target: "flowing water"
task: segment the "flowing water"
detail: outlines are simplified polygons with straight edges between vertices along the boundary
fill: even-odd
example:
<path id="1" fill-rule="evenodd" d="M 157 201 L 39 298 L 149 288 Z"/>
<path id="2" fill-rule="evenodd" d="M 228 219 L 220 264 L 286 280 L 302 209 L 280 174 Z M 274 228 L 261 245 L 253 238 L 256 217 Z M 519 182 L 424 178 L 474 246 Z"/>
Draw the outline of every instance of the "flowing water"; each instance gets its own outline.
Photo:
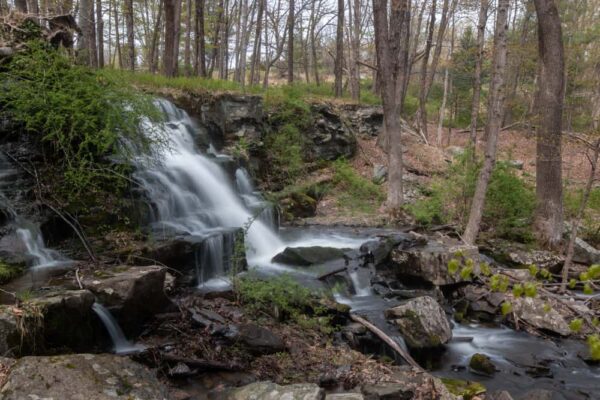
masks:
<path id="1" fill-rule="evenodd" d="M 222 165 L 231 161 L 228 157 L 218 153 L 211 144 L 205 155 L 201 153 L 193 141 L 198 130 L 190 116 L 167 101 L 162 100 L 158 102 L 167 117 L 166 130 L 167 146 L 152 156 L 138 156 L 136 180 L 141 182 L 154 208 L 153 227 L 159 231 L 200 238 L 201 247 L 196 264 L 196 272 L 200 286 L 219 286 L 228 284 L 226 277 L 232 251 L 232 228 L 246 227 L 247 256 L 250 266 L 265 274 L 291 273 L 303 284 L 315 285 L 315 271 L 272 263 L 271 258 L 287 247 L 323 246 L 357 250 L 361 244 L 375 236 L 364 231 L 351 233 L 338 230 L 325 230 L 321 228 L 283 229 L 278 233 L 275 213 L 254 186 L 248 172 L 242 168 L 226 173 Z M 600 374 L 596 367 L 590 367 L 577 358 L 577 349 L 581 344 L 567 341 L 551 342 L 504 328 L 454 325 L 454 339 L 440 355 L 433 372 L 441 376 L 482 381 L 489 389 L 508 388 L 517 395 L 531 388 L 549 388 L 564 394 L 566 398 L 586 398 L 584 393 L 591 393 L 589 398 L 597 398 L 598 390 L 592 387 Z M 404 341 L 395 328 L 386 321 L 383 315 L 384 310 L 397 304 L 397 300 L 385 299 L 372 293 L 369 276 L 361 269 L 349 268 L 349 277 L 352 295 L 336 295 L 339 301 L 349 304 L 355 312 L 365 316 L 404 347 Z M 484 378 L 471 374 L 466 367 L 469 358 L 476 352 L 488 354 L 497 362 L 501 371 L 491 378 Z M 546 377 L 533 377 L 527 374 L 532 364 L 540 363 L 550 371 Z M 149 125 L 148 132 L 155 131 Z"/>
<path id="2" fill-rule="evenodd" d="M 128 341 L 120 327 L 108 309 L 96 302 L 92 306 L 93 311 L 96 313 L 104 325 L 113 343 L 113 351 L 117 354 L 129 354 L 141 351 L 145 348 L 143 346 L 134 344 Z"/>

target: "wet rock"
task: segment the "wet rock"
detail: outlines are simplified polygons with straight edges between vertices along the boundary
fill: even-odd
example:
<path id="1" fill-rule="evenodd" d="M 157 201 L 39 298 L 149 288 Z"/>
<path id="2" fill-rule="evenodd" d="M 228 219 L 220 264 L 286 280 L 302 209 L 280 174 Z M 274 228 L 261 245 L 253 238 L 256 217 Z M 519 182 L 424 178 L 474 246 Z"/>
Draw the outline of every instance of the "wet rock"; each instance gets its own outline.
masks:
<path id="1" fill-rule="evenodd" d="M 484 375 L 489 376 L 493 375 L 497 371 L 495 366 L 489 357 L 485 355 L 480 353 L 475 353 L 471 358 L 469 363 L 469 367 L 473 372 Z"/>
<path id="2" fill-rule="evenodd" d="M 363 386 L 362 390 L 366 400 L 410 400 L 414 398 L 414 391 L 402 384 L 398 383 L 385 382 L 374 385 L 369 385 Z"/>
<path id="3" fill-rule="evenodd" d="M 494 292 L 490 292 L 488 288 L 481 286 L 469 285 L 459 290 L 459 292 L 467 303 L 467 310 L 469 314 L 481 320 L 489 321 L 493 319 L 499 311 L 501 304 L 505 301 L 506 297 L 505 293 Z"/>
<path id="4" fill-rule="evenodd" d="M 285 344 L 281 338 L 269 330 L 254 324 L 245 324 L 236 329 L 232 327 L 224 334 L 228 339 L 234 342 L 244 345 L 252 354 L 259 355 L 266 355 L 281 352 L 286 350 Z"/>
<path id="5" fill-rule="evenodd" d="M 452 284 L 465 281 L 460 273 L 450 274 L 448 271 L 448 265 L 449 261 L 455 258 L 460 254 L 461 258 L 473 260 L 474 268 L 473 273 L 477 273 L 479 266 L 479 255 L 477 247 L 463 244 L 453 239 L 447 239 L 444 241 L 436 241 L 430 240 L 424 245 L 420 245 L 408 248 L 399 247 L 391 251 L 391 258 L 392 262 L 390 267 L 398 278 L 407 277 L 417 278 L 435 285 L 443 285 Z"/>
<path id="6" fill-rule="evenodd" d="M 280 400 L 284 399 L 295 400 L 323 400 L 325 396 L 324 391 L 315 384 L 305 383 L 281 386 L 271 382 L 257 382 L 238 388 L 232 390 L 221 398 L 225 400 Z"/>
<path id="7" fill-rule="evenodd" d="M 314 123 L 312 128 L 304 131 L 309 140 L 309 152 L 314 159 L 329 160 L 334 160 L 341 157 L 350 158 L 355 154 L 357 147 L 357 141 L 355 136 L 351 129 L 344 123 L 340 117 L 340 112 L 334 109 L 333 106 L 325 104 L 317 104 L 310 107 L 314 117 Z"/>
<path id="8" fill-rule="evenodd" d="M 4 400 L 43 399 L 84 399 L 89 400 L 128 399 L 167 400 L 167 390 L 150 371 L 143 366 L 132 361 L 128 358 L 111 355 L 74 354 L 69 355 L 46 357 L 25 357 L 20 359 L 10 368 L 6 382 L 0 391 Z"/>
<path id="9" fill-rule="evenodd" d="M 519 400 L 561 400 L 565 398 L 558 393 L 547 390 L 540 389 L 536 389 L 528 392 L 519 398 Z"/>
<path id="10" fill-rule="evenodd" d="M 363 400 L 366 398 L 360 393 L 333 393 L 335 394 L 330 394 L 326 395 L 325 400 Z"/>
<path id="11" fill-rule="evenodd" d="M 571 333 L 568 324 L 562 315 L 553 308 L 548 309 L 543 300 L 538 298 L 525 297 L 523 298 L 518 298 L 513 300 L 513 311 L 517 317 L 535 328 L 556 333 L 557 334 L 563 336 L 567 336 Z"/>
<path id="12" fill-rule="evenodd" d="M 95 295 L 100 303 L 107 307 L 118 321 L 125 334 L 131 336 L 140 332 L 146 322 L 156 314 L 161 312 L 169 302 L 163 290 L 165 279 L 166 269 L 159 266 L 150 266 L 140 267 L 122 266 L 107 270 L 97 271 L 95 275 L 83 279 L 83 285 Z"/>
<path id="13" fill-rule="evenodd" d="M 513 398 L 508 391 L 495 391 L 494 392 L 488 393 L 486 397 L 486 400 L 489 396 L 490 400 L 513 400 Z"/>
<path id="14" fill-rule="evenodd" d="M 276 255 L 272 260 L 274 262 L 290 265 L 299 266 L 307 266 L 321 264 L 336 259 L 340 259 L 344 257 L 345 249 L 316 246 L 310 247 L 286 247 L 284 251 Z"/>
<path id="15" fill-rule="evenodd" d="M 448 342 L 452 337 L 452 333 L 450 325 L 444 311 L 434 299 L 428 296 L 424 296 L 407 301 L 400 305 L 391 309 L 385 311 L 386 318 L 393 320 L 398 327 L 410 348 L 428 348 L 440 346 Z"/>
<path id="16" fill-rule="evenodd" d="M 573 259 L 574 262 L 580 263 L 588 265 L 596 264 L 600 264 L 600 251 L 589 244 L 582 239 L 577 238 L 575 243 Z"/>
<path id="17" fill-rule="evenodd" d="M 371 261 L 373 265 L 377 266 L 389 259 L 391 251 L 398 245 L 412 243 L 414 239 L 409 234 L 400 232 L 383 236 L 377 239 L 370 240 L 362 244 L 359 250 L 363 256 L 370 255 L 372 259 Z"/>

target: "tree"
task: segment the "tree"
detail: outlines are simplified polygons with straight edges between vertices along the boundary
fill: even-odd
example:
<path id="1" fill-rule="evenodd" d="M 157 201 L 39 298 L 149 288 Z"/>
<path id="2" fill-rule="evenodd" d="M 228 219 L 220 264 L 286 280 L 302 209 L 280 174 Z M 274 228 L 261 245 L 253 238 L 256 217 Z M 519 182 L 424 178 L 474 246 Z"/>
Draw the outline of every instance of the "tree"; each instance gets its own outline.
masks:
<path id="1" fill-rule="evenodd" d="M 426 141 L 427 139 L 427 111 L 426 106 L 427 96 L 427 92 L 426 88 L 427 84 L 429 58 L 432 46 L 436 14 L 436 6 L 437 0 L 432 0 L 432 2 L 429 19 L 428 30 L 424 53 L 420 75 L 419 107 L 417 115 L 417 124 Z"/>
<path id="2" fill-rule="evenodd" d="M 104 24 L 102 8 L 102 0 L 96 0 L 96 35 L 97 41 L 98 63 L 98 68 L 104 68 L 105 61 L 104 58 Z M 110 14 L 109 17 L 110 20 Z"/>
<path id="3" fill-rule="evenodd" d="M 127 65 L 131 71 L 135 71 L 135 49 L 134 26 L 134 15 L 133 0 L 125 0 L 125 20 L 126 24 L 127 44 L 127 58 L 128 56 Z"/>
<path id="4" fill-rule="evenodd" d="M 288 15 L 288 20 L 287 27 L 289 31 L 288 34 L 287 63 L 288 61 L 288 83 L 291 84 L 294 82 L 294 42 L 295 8 L 295 0 L 290 0 Z"/>
<path id="5" fill-rule="evenodd" d="M 28 12 L 27 5 L 27 0 L 15 0 L 15 6 L 16 10 L 23 13 L 27 13 Z"/>
<path id="6" fill-rule="evenodd" d="M 344 0 L 338 0 L 336 39 L 336 51 L 334 73 L 335 77 L 334 92 L 335 97 L 341 97 L 343 93 L 343 73 L 344 51 L 344 15 L 345 11 L 344 4 Z"/>
<path id="7" fill-rule="evenodd" d="M 168 77 L 174 77 L 177 73 L 177 53 L 179 35 L 178 31 L 180 6 L 182 0 L 164 0 L 165 10 L 165 27 L 164 42 L 163 69 L 163 74 Z"/>
<path id="8" fill-rule="evenodd" d="M 462 239 L 468 244 L 474 244 L 479 232 L 488 184 L 495 166 L 498 137 L 503 119 L 505 88 L 505 79 L 507 56 L 507 40 L 509 0 L 499 0 L 498 2 L 494 41 L 492 78 L 489 95 L 487 123 L 485 129 L 485 136 L 486 142 L 483 166 L 480 170 L 470 211 L 468 222 Z"/>
<path id="9" fill-rule="evenodd" d="M 477 30 L 477 55 L 475 63 L 475 69 L 473 77 L 473 94 L 471 108 L 471 128 L 470 139 L 473 150 L 474 157 L 476 153 L 477 133 L 477 128 L 480 105 L 481 83 L 482 67 L 484 56 L 485 28 L 488 16 L 489 0 L 481 0 L 478 19 Z"/>
<path id="10" fill-rule="evenodd" d="M 562 172 L 561 143 L 564 94 L 564 76 L 565 72 L 563 43 L 561 23 L 556 5 L 553 0 L 534 0 L 538 23 L 539 78 L 536 103 L 538 111 L 536 161 L 536 193 L 537 203 L 535 223 L 536 229 L 540 242 L 550 248 L 558 247 L 562 238 L 563 225 Z"/>
<path id="11" fill-rule="evenodd" d="M 194 71 L 195 75 L 206 77 L 205 30 L 204 14 L 205 0 L 196 0 L 195 9 L 195 42 Z"/>
<path id="12" fill-rule="evenodd" d="M 82 33 L 80 39 L 78 49 L 78 57 L 82 63 L 86 64 L 92 67 L 97 67 L 98 65 L 96 42 L 95 14 L 94 9 L 94 0 L 82 0 L 80 3 L 80 10 L 79 25 Z"/>
<path id="13" fill-rule="evenodd" d="M 388 153 L 389 185 L 387 200 L 387 206 L 393 215 L 398 212 L 403 203 L 403 168 L 400 112 L 402 108 L 404 89 L 408 68 L 408 41 L 410 30 L 410 7 L 409 0 L 391 0 L 391 6 L 388 12 L 388 0 L 373 0 L 373 11 L 375 35 L 375 42 L 379 69 L 378 76 L 385 84 L 381 86 L 381 92 L 384 116 L 384 125 L 389 145 Z"/>

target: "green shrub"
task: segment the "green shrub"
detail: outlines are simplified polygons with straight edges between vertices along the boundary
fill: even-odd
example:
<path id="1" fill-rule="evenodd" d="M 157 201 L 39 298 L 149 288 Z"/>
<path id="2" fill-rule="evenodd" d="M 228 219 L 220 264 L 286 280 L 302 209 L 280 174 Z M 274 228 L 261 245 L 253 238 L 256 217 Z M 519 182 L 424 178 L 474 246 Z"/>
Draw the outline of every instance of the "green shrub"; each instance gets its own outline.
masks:
<path id="1" fill-rule="evenodd" d="M 380 204 L 385 198 L 382 188 L 374 183 L 358 174 L 346 159 L 339 159 L 333 162 L 334 173 L 333 180 L 334 189 L 338 196 L 338 205 L 351 211 L 370 212 L 376 211 Z"/>
<path id="2" fill-rule="evenodd" d="M 144 150 L 148 149 L 151 141 L 138 128 L 143 118 L 159 120 L 159 114 L 150 98 L 133 91 L 122 81 L 103 71 L 95 71 L 83 66 L 74 65 L 66 52 L 54 49 L 41 42 L 29 42 L 27 51 L 18 53 L 0 72 L 0 80 L 3 84 L 0 99 L 4 114 L 10 119 L 21 124 L 26 132 L 31 134 L 43 149 L 47 165 L 54 168 L 57 176 L 65 176 L 62 188 L 68 199 L 72 200 L 80 195 L 101 188 L 113 191 L 125 185 L 125 181 L 120 177 L 126 169 L 108 161 L 108 157 L 115 156 L 122 159 L 129 158 L 126 142 Z"/>
<path id="3" fill-rule="evenodd" d="M 324 307 L 318 304 L 316 296 L 307 288 L 301 285 L 288 275 L 282 275 L 265 280 L 252 276 L 234 277 L 235 290 L 241 302 L 252 311 L 259 313 L 265 313 L 278 317 L 283 320 L 290 320 L 306 328 L 319 328 L 329 332 L 329 318 L 325 315 L 326 311 Z"/>
<path id="4" fill-rule="evenodd" d="M 535 205 L 535 195 L 532 188 L 522 179 L 516 175 L 515 169 L 505 162 L 498 162 L 493 172 L 488 187 L 484 209 L 483 220 L 484 225 L 488 226 L 497 236 L 516 240 L 527 241 L 533 240 L 530 227 Z M 480 163 L 472 163 L 472 152 L 467 151 L 454 161 L 445 177 L 435 180 L 429 189 L 423 193 L 424 197 L 413 204 L 407 205 L 406 208 L 420 224 L 427 225 L 448 223 L 453 222 L 463 228 L 467 221 L 479 171 Z"/>

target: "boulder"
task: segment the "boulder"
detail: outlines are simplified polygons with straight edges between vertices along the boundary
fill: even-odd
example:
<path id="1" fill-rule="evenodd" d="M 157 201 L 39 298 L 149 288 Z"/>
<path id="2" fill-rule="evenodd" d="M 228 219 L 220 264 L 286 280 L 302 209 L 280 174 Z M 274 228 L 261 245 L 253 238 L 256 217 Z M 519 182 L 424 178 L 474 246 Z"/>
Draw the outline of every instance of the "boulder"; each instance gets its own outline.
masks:
<path id="1" fill-rule="evenodd" d="M 430 240 L 424 245 L 418 245 L 410 248 L 398 247 L 391 252 L 391 261 L 390 266 L 393 272 L 398 278 L 409 277 L 416 278 L 437 286 L 463 282 L 466 280 L 457 272 L 451 275 L 448 270 L 448 263 L 453 259 L 472 259 L 474 265 L 473 274 L 479 273 L 479 256 L 478 247 L 464 244 L 452 239 L 446 239 L 443 241 L 436 241 Z"/>
<path id="2" fill-rule="evenodd" d="M 238 327 L 230 326 L 225 335 L 230 340 L 242 345 L 251 353 L 257 355 L 263 355 L 272 354 L 285 351 L 286 347 L 282 339 L 271 331 L 267 329 L 254 324 L 245 324 Z"/>
<path id="3" fill-rule="evenodd" d="M 452 338 L 452 331 L 447 318 L 443 310 L 437 302 L 432 298 L 428 296 L 422 296 L 407 301 L 396 307 L 386 310 L 385 314 L 387 318 L 393 320 L 409 346 L 416 349 L 437 347 L 446 343 Z"/>
<path id="4" fill-rule="evenodd" d="M 495 366 L 489 357 L 485 355 L 480 353 L 475 353 L 471 358 L 469 363 L 469 367 L 474 373 L 490 376 L 492 375 L 497 371 Z"/>
<path id="5" fill-rule="evenodd" d="M 554 271 L 559 271 L 564 261 L 563 257 L 550 251 L 540 250 L 532 250 L 525 245 L 500 239 L 491 239 L 486 242 L 482 251 L 498 262 L 511 267 L 520 267 L 532 265 Z"/>
<path id="6" fill-rule="evenodd" d="M 412 400 L 414 397 L 414 391 L 400 383 L 384 382 L 379 384 L 369 385 L 365 385 L 362 389 L 364 395 L 367 400 Z"/>
<path id="7" fill-rule="evenodd" d="M 323 400 L 325 396 L 324 391 L 315 384 L 309 383 L 304 383 L 281 386 L 266 380 L 265 382 L 256 382 L 230 391 L 223 397 L 219 397 L 225 400 L 315 400 Z"/>
<path id="8" fill-rule="evenodd" d="M 382 164 L 374 164 L 373 168 L 373 172 L 372 181 L 379 184 L 379 183 L 383 183 L 386 179 L 388 175 L 388 170 L 386 166 Z"/>
<path id="9" fill-rule="evenodd" d="M 596 264 L 600 264 L 600 251 L 589 244 L 582 239 L 577 237 L 575 244 L 573 257 L 573 261 L 579 263 L 588 265 Z"/>
<path id="10" fill-rule="evenodd" d="M 341 157 L 350 158 L 355 154 L 357 147 L 357 141 L 355 136 L 351 129 L 344 122 L 340 117 L 340 112 L 334 109 L 333 106 L 325 104 L 317 104 L 310 107 L 314 117 L 314 121 L 312 129 L 304 130 L 308 140 L 308 146 L 309 152 L 314 159 L 325 160 L 331 161 Z"/>
<path id="11" fill-rule="evenodd" d="M 310 247 L 286 247 L 283 252 L 280 253 L 273 257 L 272 261 L 283 264 L 297 266 L 308 266 L 322 264 L 337 259 L 343 259 L 345 252 L 349 249 L 344 249 L 316 246 Z"/>
<path id="12" fill-rule="evenodd" d="M 391 376 L 391 381 L 386 383 L 382 382 L 374 385 L 369 385 L 363 386 L 363 392 L 366 400 L 375 400 L 379 399 L 400 400 L 405 398 L 413 400 L 453 400 L 457 398 L 452 395 L 440 379 L 413 367 L 405 366 L 394 368 L 394 372 Z"/>
<path id="13" fill-rule="evenodd" d="M 125 334 L 131 336 L 140 332 L 145 322 L 161 311 L 170 302 L 164 293 L 164 288 L 166 269 L 159 266 L 148 266 L 142 267 L 122 266 L 106 270 L 98 271 L 93 275 L 83 279 L 83 285 L 95 295 L 100 303 L 109 309 L 119 323 Z"/>
<path id="14" fill-rule="evenodd" d="M 122 399 L 166 400 L 168 396 L 167 390 L 151 372 L 143 366 L 132 361 L 128 358 L 105 354 L 98 355 L 88 354 L 73 354 L 60 356 L 42 357 L 25 357 L 20 359 L 10 368 L 5 382 L 0 390 L 3 400 L 44 399 L 99 400 Z"/>
<path id="15" fill-rule="evenodd" d="M 513 300 L 513 311 L 517 317 L 535 328 L 556 333 L 562 336 L 566 336 L 570 335 L 571 331 L 568 324 L 562 315 L 553 308 L 548 309 L 545 305 L 545 301 L 538 298 L 524 297 Z"/>
<path id="16" fill-rule="evenodd" d="M 366 398 L 360 393 L 356 393 L 348 392 L 346 393 L 339 393 L 327 394 L 325 398 L 325 400 L 363 400 Z"/>

